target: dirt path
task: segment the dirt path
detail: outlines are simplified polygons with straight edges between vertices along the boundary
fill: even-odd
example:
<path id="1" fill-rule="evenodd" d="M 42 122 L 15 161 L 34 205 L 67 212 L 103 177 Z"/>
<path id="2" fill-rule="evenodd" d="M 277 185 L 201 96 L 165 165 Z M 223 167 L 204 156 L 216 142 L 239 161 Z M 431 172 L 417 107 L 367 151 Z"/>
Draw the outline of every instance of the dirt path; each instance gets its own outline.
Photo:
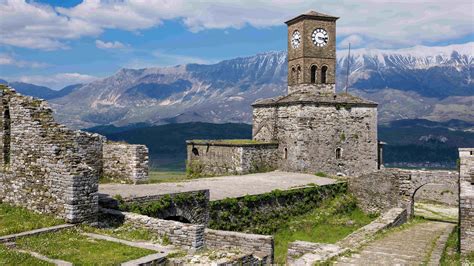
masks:
<path id="1" fill-rule="evenodd" d="M 392 232 L 383 237 L 372 242 L 366 246 L 359 252 L 346 257 L 341 258 L 335 263 L 338 265 L 428 265 L 438 265 L 442 253 L 449 234 L 454 229 L 454 224 L 430 221 L 413 225 L 399 231 Z"/>

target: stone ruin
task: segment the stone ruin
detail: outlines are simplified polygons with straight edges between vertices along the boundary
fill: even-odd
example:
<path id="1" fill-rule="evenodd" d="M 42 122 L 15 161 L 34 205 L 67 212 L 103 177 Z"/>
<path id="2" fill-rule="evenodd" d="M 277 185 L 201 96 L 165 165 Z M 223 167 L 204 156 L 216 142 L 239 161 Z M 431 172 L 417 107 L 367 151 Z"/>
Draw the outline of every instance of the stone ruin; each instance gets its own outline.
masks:
<path id="1" fill-rule="evenodd" d="M 22 206 L 41 213 L 50 213 L 62 218 L 71 223 L 77 223 L 84 222 L 93 223 L 97 222 L 98 206 L 98 187 L 99 179 L 105 172 L 110 173 L 120 171 L 128 174 L 122 174 L 121 178 L 126 178 L 133 181 L 145 179 L 148 174 L 147 157 L 147 150 L 141 146 L 130 146 L 123 144 L 118 145 L 119 149 L 115 150 L 116 145 L 107 143 L 105 137 L 78 130 L 72 130 L 54 121 L 52 109 L 44 101 L 16 93 L 14 89 L 0 85 L 1 100 L 0 111 L 0 147 L 2 151 L 0 182 L 0 201 Z M 126 149 L 131 151 L 115 157 L 116 153 Z"/>
<path id="2" fill-rule="evenodd" d="M 460 244 L 460 249 L 462 254 L 468 254 L 474 251 L 474 148 L 459 148 L 460 162 L 460 179 L 459 208 Z"/>

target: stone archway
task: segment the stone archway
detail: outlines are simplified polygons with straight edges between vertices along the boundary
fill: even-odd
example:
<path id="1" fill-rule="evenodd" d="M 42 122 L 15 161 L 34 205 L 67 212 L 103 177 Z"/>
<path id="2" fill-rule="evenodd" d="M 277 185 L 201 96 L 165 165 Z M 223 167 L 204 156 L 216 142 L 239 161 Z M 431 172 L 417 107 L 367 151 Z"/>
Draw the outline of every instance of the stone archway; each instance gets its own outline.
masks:
<path id="1" fill-rule="evenodd" d="M 394 207 L 401 207 L 406 209 L 409 217 L 413 216 L 414 204 L 414 197 L 417 191 L 428 184 L 437 184 L 455 187 L 458 194 L 459 179 L 459 175 L 457 171 L 443 171 L 435 170 L 431 171 L 419 170 L 391 169 L 385 169 L 362 175 L 349 180 L 349 187 L 351 192 L 358 198 L 360 207 L 368 212 L 382 212 Z"/>

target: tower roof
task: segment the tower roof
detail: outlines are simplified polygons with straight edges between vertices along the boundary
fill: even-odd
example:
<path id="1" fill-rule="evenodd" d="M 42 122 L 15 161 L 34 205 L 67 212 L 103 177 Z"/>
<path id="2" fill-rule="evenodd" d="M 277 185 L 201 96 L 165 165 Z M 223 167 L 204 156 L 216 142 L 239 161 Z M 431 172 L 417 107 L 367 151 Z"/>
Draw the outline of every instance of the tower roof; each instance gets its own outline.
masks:
<path id="1" fill-rule="evenodd" d="M 307 12 L 285 22 L 288 25 L 290 25 L 304 19 L 324 20 L 329 21 L 335 21 L 340 18 L 338 17 L 337 17 L 322 13 L 311 10 Z"/>

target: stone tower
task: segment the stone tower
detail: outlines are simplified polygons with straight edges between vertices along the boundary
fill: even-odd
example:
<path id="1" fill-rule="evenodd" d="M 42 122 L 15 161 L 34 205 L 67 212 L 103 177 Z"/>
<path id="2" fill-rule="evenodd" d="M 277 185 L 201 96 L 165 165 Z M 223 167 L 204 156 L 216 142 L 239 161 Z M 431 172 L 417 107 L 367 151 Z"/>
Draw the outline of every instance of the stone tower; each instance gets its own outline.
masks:
<path id="1" fill-rule="evenodd" d="M 288 29 L 288 93 L 303 91 L 325 93 L 335 93 L 336 44 L 336 21 L 338 17 L 331 16 L 313 11 L 300 15 L 286 22 Z"/>

